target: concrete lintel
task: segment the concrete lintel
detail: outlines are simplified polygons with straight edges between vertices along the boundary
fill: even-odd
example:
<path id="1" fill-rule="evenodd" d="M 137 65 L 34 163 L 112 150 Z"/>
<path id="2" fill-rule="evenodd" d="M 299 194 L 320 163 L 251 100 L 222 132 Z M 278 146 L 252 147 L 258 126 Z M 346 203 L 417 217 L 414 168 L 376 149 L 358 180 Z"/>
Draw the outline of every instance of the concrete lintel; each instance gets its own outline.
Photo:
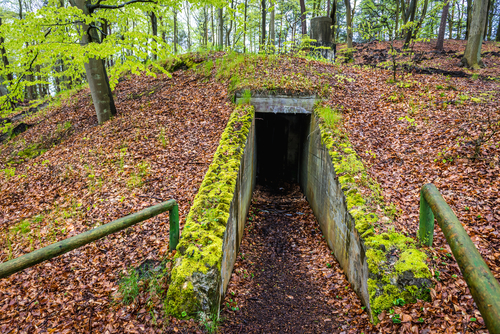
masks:
<path id="1" fill-rule="evenodd" d="M 303 114 L 311 114 L 315 103 L 319 99 L 314 95 L 309 96 L 278 96 L 256 97 L 252 97 L 250 100 L 250 104 L 254 106 L 255 112 L 272 113 L 280 113 Z M 237 103 L 243 99 L 239 97 L 235 99 Z"/>

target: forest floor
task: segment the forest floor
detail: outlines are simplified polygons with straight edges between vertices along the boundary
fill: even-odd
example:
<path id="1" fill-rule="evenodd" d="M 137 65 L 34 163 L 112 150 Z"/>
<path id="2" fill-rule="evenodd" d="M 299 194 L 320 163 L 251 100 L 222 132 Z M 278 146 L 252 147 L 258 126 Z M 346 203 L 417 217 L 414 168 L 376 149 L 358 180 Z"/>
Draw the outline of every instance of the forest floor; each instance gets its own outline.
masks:
<path id="1" fill-rule="evenodd" d="M 115 89 L 118 117 L 98 127 L 88 89 L 82 90 L 60 105 L 50 107 L 24 121 L 35 125 L 0 146 L 0 201 L 0 262 L 8 260 L 170 198 L 178 199 L 182 225 L 232 109 L 228 87 L 236 85 L 228 76 L 218 75 L 215 69 L 205 75 L 192 71 L 177 70 L 170 79 L 163 74 L 155 78 L 130 76 Z M 433 182 L 457 215 L 497 279 L 500 275 L 500 132 L 478 145 L 478 139 L 485 139 L 497 129 L 500 116 L 500 44 L 488 42 L 483 45 L 485 68 L 474 72 L 457 66 L 465 48 L 465 41 L 445 41 L 445 53 L 434 53 L 431 43 L 417 43 L 414 48 L 417 58 L 399 57 L 396 61 L 409 70 L 397 69 L 395 83 L 387 54 L 389 43 L 358 44 L 354 64 L 335 65 L 294 57 L 281 57 L 277 62 L 268 57 L 254 57 L 251 82 L 239 82 L 253 88 L 269 87 L 285 77 L 281 90 L 299 93 L 307 90 L 327 95 L 327 103 L 341 111 L 350 139 L 370 174 L 381 185 L 386 202 L 397 205 L 397 217 L 393 223 L 396 230 L 415 238 L 418 227 L 419 191 L 423 183 Z M 53 332 L 170 332 L 187 333 L 202 332 L 204 328 L 194 321 L 177 320 L 164 315 L 161 298 L 168 283 L 167 279 L 161 281 L 154 292 L 141 280 L 137 299 L 124 305 L 124 291 L 118 291 L 122 277 L 148 260 L 159 263 L 167 256 L 168 224 L 165 214 L 0 281 L 0 331 L 4 333 Z M 311 275 L 318 278 L 331 269 L 331 281 L 320 287 L 327 304 L 351 308 L 330 318 L 338 333 L 486 333 L 485 326 L 441 231 L 437 227 L 433 248 L 423 248 L 428 254 L 435 285 L 431 292 L 432 301 L 394 307 L 392 313 L 381 312 L 377 326 L 368 324 L 359 300 L 349 286 L 342 295 L 335 292 L 347 282 L 317 235 L 307 235 L 304 249 L 319 244 Z M 249 314 L 241 296 L 256 285 L 240 274 L 251 264 L 248 255 L 236 270 L 230 290 L 236 297 L 227 296 L 221 332 L 237 328 L 237 319 Z M 267 222 L 260 211 L 254 210 L 261 224 Z M 402 323 L 392 322 L 392 315 L 399 313 Z M 243 244 L 251 251 L 259 252 L 259 247 Z M 220 60 L 221 53 L 211 58 Z M 380 224 L 380 231 L 388 228 Z"/>

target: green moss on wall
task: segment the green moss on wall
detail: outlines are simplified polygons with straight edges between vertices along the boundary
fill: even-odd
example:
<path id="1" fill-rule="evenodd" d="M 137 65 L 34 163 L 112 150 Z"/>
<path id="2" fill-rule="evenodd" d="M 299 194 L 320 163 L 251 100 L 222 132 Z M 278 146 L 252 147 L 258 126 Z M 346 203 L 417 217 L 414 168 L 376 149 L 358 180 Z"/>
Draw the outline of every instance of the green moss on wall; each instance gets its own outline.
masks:
<path id="1" fill-rule="evenodd" d="M 199 311 L 200 303 L 196 289 L 193 285 L 193 274 L 198 273 L 205 274 L 209 271 L 215 271 L 220 274 L 223 251 L 222 247 L 225 229 L 229 216 L 229 209 L 234 193 L 241 161 L 254 114 L 253 107 L 249 106 L 238 106 L 231 116 L 221 139 L 213 160 L 206 174 L 187 217 L 175 258 L 175 266 L 171 274 L 171 283 L 168 290 L 166 305 L 167 312 L 177 317 L 191 316 Z"/>
<path id="2" fill-rule="evenodd" d="M 316 114 L 320 120 L 319 124 L 322 142 L 329 151 L 333 164 L 346 199 L 346 205 L 355 222 L 355 227 L 366 247 L 366 255 L 369 272 L 368 291 L 370 298 L 370 308 L 374 320 L 377 321 L 376 315 L 381 311 L 405 302 L 413 302 L 418 298 L 428 298 L 428 290 L 431 274 L 426 263 L 427 255 L 416 248 L 415 240 L 393 230 L 389 225 L 394 216 L 394 205 L 386 205 L 381 193 L 381 189 L 377 182 L 368 175 L 362 162 L 358 157 L 348 138 L 339 119 L 340 112 L 327 106 L 318 106 Z M 381 233 L 376 231 L 387 231 L 387 233 Z M 329 115 L 329 113 L 338 114 L 335 116 Z M 338 120 L 333 124 L 332 119 Z M 381 220 L 387 222 L 382 225 Z"/>

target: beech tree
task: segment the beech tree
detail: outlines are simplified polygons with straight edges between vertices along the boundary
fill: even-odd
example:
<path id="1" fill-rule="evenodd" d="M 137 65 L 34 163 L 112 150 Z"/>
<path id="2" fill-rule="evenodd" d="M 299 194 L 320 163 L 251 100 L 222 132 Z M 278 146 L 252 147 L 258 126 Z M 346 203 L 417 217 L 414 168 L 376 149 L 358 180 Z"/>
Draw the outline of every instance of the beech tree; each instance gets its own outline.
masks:
<path id="1" fill-rule="evenodd" d="M 96 57 L 89 57 L 87 61 L 84 65 L 97 117 L 99 123 L 109 120 L 112 116 L 116 115 L 116 110 L 108 77 L 103 59 L 100 59 Z M 84 21 L 76 23 L 80 31 L 85 32 L 81 34 L 81 43 L 83 47 L 91 43 L 100 43 L 100 40 L 96 26 Z M 89 0 L 70 0 L 71 5 L 81 10 L 85 16 L 91 16 L 91 11 L 96 9 Z"/>
<path id="2" fill-rule="evenodd" d="M 487 14 L 488 0 L 476 0 L 474 4 L 471 22 L 470 26 L 470 30 L 464 55 L 461 61 L 462 65 L 475 69 L 485 66 L 484 65 L 481 59 L 481 49 L 484 33 L 485 26 L 485 22 L 487 18 Z"/>
<path id="3" fill-rule="evenodd" d="M 302 31 L 301 29 L 302 35 L 306 35 L 307 33 L 306 13 L 305 1 L 306 0 L 299 0 L 300 4 L 301 18 L 301 25 Z"/>
<path id="4" fill-rule="evenodd" d="M 348 49 L 353 47 L 352 41 L 353 43 L 353 32 L 352 28 L 353 18 L 355 10 L 356 5 L 356 1 L 355 0 L 351 10 L 351 5 L 350 0 L 345 0 L 346 11 L 347 35 L 347 45 Z"/>
<path id="5" fill-rule="evenodd" d="M 52 0 L 40 9 L 30 13 L 23 13 L 23 20 L 11 20 L 0 27 L 0 35 L 6 42 L 1 46 L 8 45 L 7 54 L 3 53 L 6 60 L 10 49 L 15 50 L 16 66 L 1 66 L 0 74 L 4 79 L 4 84 L 9 87 L 9 94 L 0 97 L 0 105 L 3 110 L 9 109 L 11 103 L 24 100 L 24 91 L 33 96 L 33 87 L 43 87 L 49 84 L 47 73 L 62 63 L 67 64 L 56 76 L 69 78 L 73 81 L 78 81 L 84 71 L 89 85 L 98 121 L 102 123 L 117 113 L 111 92 L 122 73 L 128 72 L 155 75 L 155 71 L 166 71 L 157 63 L 152 61 L 158 54 L 164 59 L 170 52 L 170 47 L 153 32 L 136 29 L 135 22 L 147 27 L 152 13 L 156 16 L 161 16 L 169 8 L 177 6 L 177 4 L 168 2 L 154 3 L 149 0 L 133 0 L 123 3 L 112 1 L 70 0 L 70 6 L 64 7 L 57 1 Z M 118 55 L 121 60 L 112 67 L 112 76 L 108 77 L 104 61 Z M 116 27 L 112 33 L 106 26 L 110 25 Z M 133 23 L 132 27 L 128 26 L 130 19 Z M 8 76 L 15 72 L 15 77 Z M 150 13 L 148 17 L 143 13 Z M 148 43 L 151 39 L 155 43 Z"/>
<path id="6" fill-rule="evenodd" d="M 446 22 L 448 15 L 450 3 L 450 0 L 445 0 L 446 2 L 445 6 L 443 8 L 439 30 L 436 46 L 437 51 L 443 51 L 444 39 L 446 26 Z"/>

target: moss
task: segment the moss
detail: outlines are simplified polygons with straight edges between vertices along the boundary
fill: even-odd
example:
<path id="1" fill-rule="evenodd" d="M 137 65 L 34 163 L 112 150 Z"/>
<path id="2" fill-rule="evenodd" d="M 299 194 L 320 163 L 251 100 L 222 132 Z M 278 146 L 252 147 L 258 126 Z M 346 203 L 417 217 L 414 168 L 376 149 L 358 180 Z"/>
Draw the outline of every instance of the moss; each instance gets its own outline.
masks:
<path id="1" fill-rule="evenodd" d="M 381 250 L 373 248 L 371 248 L 366 251 L 367 261 L 368 267 L 371 273 L 378 274 L 379 272 L 380 266 L 383 265 L 386 260 L 386 253 Z"/>
<path id="2" fill-rule="evenodd" d="M 428 267 L 425 262 L 428 256 L 424 253 L 415 249 L 408 249 L 401 254 L 399 258 L 394 267 L 398 273 L 403 273 L 407 271 L 412 271 L 416 279 L 417 278 L 430 278 L 431 274 Z"/>
<path id="3" fill-rule="evenodd" d="M 391 232 L 393 233 L 383 233 L 376 235 L 369 239 L 365 241 L 366 245 L 369 247 L 380 249 L 382 244 L 386 250 L 393 249 L 397 249 L 403 251 L 415 244 L 414 240 L 399 233 Z"/>
<path id="4" fill-rule="evenodd" d="M 179 56 L 172 57 L 166 60 L 162 65 L 168 72 L 174 72 L 180 69 L 186 70 L 195 67 L 201 60 L 195 58 L 194 54 L 192 54 L 186 53 L 188 54 L 177 55 Z"/>
<path id="5" fill-rule="evenodd" d="M 224 132 L 221 137 L 220 143 L 213 160 L 203 180 L 186 220 L 175 258 L 176 263 L 171 275 L 172 280 L 168 290 L 166 306 L 167 312 L 180 318 L 184 314 L 191 315 L 198 311 L 199 301 L 190 279 L 195 272 L 204 274 L 213 269 L 220 271 L 223 252 L 222 247 L 225 229 L 229 216 L 229 209 L 235 190 L 237 177 L 246 141 L 251 125 L 254 113 L 252 106 L 238 106 L 231 116 Z"/>
<path id="6" fill-rule="evenodd" d="M 375 310 L 379 311 L 388 309 L 392 307 L 393 307 L 394 296 L 388 294 L 384 294 L 374 298 L 371 302 L 371 307 Z"/>

